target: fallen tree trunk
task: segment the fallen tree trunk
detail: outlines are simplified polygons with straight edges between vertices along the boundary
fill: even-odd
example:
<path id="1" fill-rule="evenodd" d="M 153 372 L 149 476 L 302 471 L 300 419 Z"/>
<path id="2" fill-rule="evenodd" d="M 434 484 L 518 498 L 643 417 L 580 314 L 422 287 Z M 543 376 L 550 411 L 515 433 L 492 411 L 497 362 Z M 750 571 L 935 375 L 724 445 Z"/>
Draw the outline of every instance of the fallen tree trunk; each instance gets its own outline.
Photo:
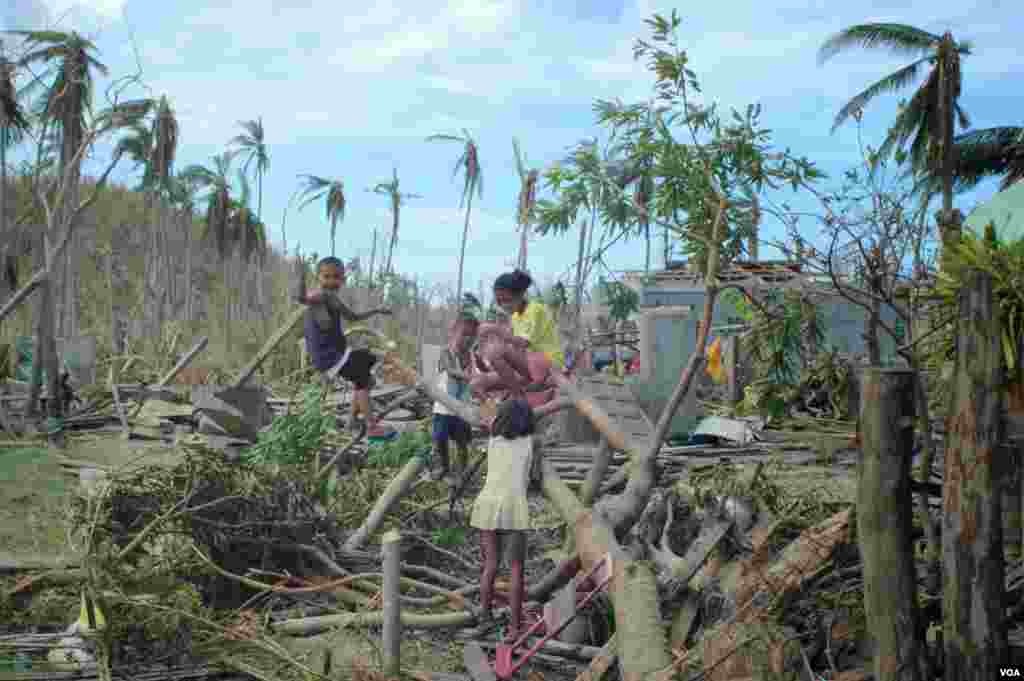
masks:
<path id="1" fill-rule="evenodd" d="M 552 464 L 545 461 L 543 465 L 543 490 L 565 521 L 572 525 L 582 569 L 588 572 L 609 555 L 612 559 L 612 575 L 608 590 L 614 606 L 620 663 L 624 681 L 638 681 L 671 673 L 673 660 L 668 648 L 669 633 L 660 618 L 656 576 L 647 563 L 631 561 L 616 539 L 616 533 L 625 533 L 641 514 L 647 503 L 656 478 L 657 456 L 666 437 L 673 417 L 690 389 L 694 378 L 704 365 L 708 337 L 719 287 L 718 277 L 725 205 L 724 199 L 719 204 L 709 243 L 705 283 L 706 289 L 702 319 L 694 352 L 660 416 L 648 449 L 636 460 L 623 494 L 604 500 L 589 511 L 559 476 Z M 615 448 L 614 439 L 608 438 L 610 445 Z"/>
<path id="2" fill-rule="evenodd" d="M 411 491 L 427 464 L 427 460 L 420 456 L 413 456 L 388 485 L 378 499 L 362 525 L 347 539 L 343 546 L 343 551 L 354 551 L 360 549 L 374 532 L 379 529 L 387 514 L 398 501 Z"/>

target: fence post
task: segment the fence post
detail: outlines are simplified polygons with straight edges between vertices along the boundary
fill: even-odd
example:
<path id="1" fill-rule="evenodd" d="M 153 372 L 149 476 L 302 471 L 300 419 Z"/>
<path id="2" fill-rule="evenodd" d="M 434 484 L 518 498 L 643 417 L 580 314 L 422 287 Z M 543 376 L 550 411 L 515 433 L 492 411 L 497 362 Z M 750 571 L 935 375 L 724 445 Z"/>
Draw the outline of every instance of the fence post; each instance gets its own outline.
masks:
<path id="1" fill-rule="evenodd" d="M 861 420 L 862 456 L 859 469 L 857 500 L 857 535 L 862 557 L 864 580 L 864 602 L 869 631 L 876 641 L 874 668 L 875 681 L 922 681 L 926 678 L 920 666 L 921 636 L 917 606 L 917 591 L 911 521 L 913 516 L 912 499 L 910 486 L 915 415 L 915 373 L 907 370 L 871 367 L 864 370 L 862 377 L 863 395 L 860 414 Z"/>
<path id="2" fill-rule="evenodd" d="M 734 406 L 742 400 L 743 394 L 743 387 L 740 380 L 739 354 L 740 338 L 737 334 L 723 338 L 724 348 L 724 356 L 727 381 L 727 391 L 726 400 L 729 404 Z"/>
<path id="3" fill-rule="evenodd" d="M 382 536 L 383 580 L 383 673 L 389 680 L 398 678 L 400 670 L 400 652 L 402 639 L 400 577 L 401 553 L 401 536 L 399 532 L 392 530 Z"/>

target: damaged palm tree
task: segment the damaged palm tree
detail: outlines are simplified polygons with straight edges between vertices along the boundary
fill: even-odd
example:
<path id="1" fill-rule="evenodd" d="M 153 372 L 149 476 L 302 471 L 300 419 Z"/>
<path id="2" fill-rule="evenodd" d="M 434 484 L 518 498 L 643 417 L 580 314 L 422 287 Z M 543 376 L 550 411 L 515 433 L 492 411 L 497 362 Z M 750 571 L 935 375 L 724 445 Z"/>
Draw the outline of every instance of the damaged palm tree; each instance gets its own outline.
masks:
<path id="1" fill-rule="evenodd" d="M 527 254 L 529 235 L 534 218 L 534 214 L 537 198 L 537 186 L 540 172 L 534 168 L 527 169 L 525 159 L 520 150 L 518 140 L 513 139 L 513 145 L 520 182 L 520 191 L 518 196 L 517 213 L 517 220 L 520 231 L 520 244 L 517 259 L 517 268 L 522 271 L 527 272 Z"/>
<path id="2" fill-rule="evenodd" d="M 149 110 L 149 100 L 116 101 L 119 90 L 112 95 L 112 104 L 97 115 L 92 126 L 82 129 L 80 142 L 61 171 L 52 173 L 41 170 L 33 183 L 36 199 L 44 212 L 46 227 L 40 238 L 42 248 L 37 251 L 37 271 L 0 308 L 0 322 L 10 314 L 37 289 L 39 297 L 33 357 L 38 358 L 34 365 L 26 409 L 28 417 L 37 415 L 43 371 L 46 371 L 48 396 L 53 398 L 63 393 L 56 347 L 56 321 L 55 300 L 52 289 L 61 256 L 65 251 L 84 212 L 92 206 L 104 189 L 111 173 L 122 158 L 121 150 L 116 148 L 111 160 L 95 182 L 92 192 L 83 200 L 78 199 L 77 167 L 84 155 L 90 151 L 98 140 L 113 132 L 135 125 Z M 61 399 L 47 399 L 47 431 L 53 444 L 63 444 L 63 404 Z M 73 204 L 68 197 L 68 191 L 76 198 Z"/>

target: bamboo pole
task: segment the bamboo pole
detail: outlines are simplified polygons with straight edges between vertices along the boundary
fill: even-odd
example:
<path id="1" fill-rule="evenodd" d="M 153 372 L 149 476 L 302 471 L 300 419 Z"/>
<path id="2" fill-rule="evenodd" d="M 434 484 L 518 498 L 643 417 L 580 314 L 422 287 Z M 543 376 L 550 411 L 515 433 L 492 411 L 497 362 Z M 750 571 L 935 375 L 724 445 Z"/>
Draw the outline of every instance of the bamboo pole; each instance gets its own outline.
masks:
<path id="1" fill-rule="evenodd" d="M 915 372 L 909 370 L 868 368 L 863 373 L 863 400 L 861 404 L 862 456 L 859 472 L 857 500 L 857 534 L 864 568 L 864 601 L 869 633 L 875 640 L 874 674 L 877 681 L 922 681 L 927 677 L 920 664 L 923 644 L 917 603 L 917 584 L 911 523 L 913 515 L 912 496 L 910 491 L 915 411 Z"/>
<path id="2" fill-rule="evenodd" d="M 401 565 L 401 534 L 393 530 L 386 533 L 382 539 L 383 575 L 383 607 L 384 611 L 382 639 L 383 653 L 383 672 L 386 678 L 398 678 L 400 669 L 400 656 L 402 636 L 401 605 L 401 595 L 400 591 L 401 579 L 400 569 Z"/>
<path id="3" fill-rule="evenodd" d="M 289 333 L 303 320 L 307 308 L 300 306 L 293 311 L 278 330 L 269 338 L 261 349 L 238 375 L 230 388 L 241 388 L 259 368 L 266 359 Z"/>

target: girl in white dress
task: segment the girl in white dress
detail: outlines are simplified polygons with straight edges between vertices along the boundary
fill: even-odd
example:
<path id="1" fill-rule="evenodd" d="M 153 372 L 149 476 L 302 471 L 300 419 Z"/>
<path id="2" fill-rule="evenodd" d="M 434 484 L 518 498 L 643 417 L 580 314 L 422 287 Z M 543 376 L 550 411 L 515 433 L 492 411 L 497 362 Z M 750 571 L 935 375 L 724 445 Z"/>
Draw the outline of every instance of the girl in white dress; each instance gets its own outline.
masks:
<path id="1" fill-rule="evenodd" d="M 532 435 L 535 429 L 535 415 L 525 400 L 507 400 L 500 405 L 491 430 L 492 434 L 488 447 L 487 472 L 484 486 L 474 504 L 469 524 L 480 531 L 483 560 L 480 594 L 482 611 L 480 618 L 482 627 L 488 626 L 491 620 L 494 585 L 502 550 L 506 551 L 511 563 L 511 628 L 507 635 L 514 639 L 521 629 L 524 591 L 524 567 L 526 552 L 526 531 L 531 528 L 527 494 L 534 451 Z"/>

